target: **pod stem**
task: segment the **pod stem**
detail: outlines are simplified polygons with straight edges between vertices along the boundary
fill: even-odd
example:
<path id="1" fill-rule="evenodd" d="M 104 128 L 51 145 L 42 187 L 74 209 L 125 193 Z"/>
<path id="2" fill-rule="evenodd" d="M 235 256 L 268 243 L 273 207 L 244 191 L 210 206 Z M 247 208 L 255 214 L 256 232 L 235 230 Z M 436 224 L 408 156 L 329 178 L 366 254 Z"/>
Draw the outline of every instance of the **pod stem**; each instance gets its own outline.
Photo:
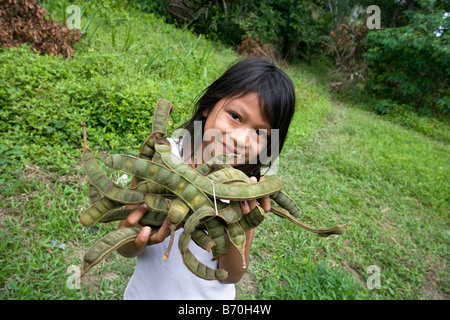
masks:
<path id="1" fill-rule="evenodd" d="M 82 121 L 81 124 L 83 127 L 83 132 L 84 148 L 85 150 L 89 150 L 89 148 L 87 144 L 87 140 L 86 127 L 86 123 Z"/>
<path id="2" fill-rule="evenodd" d="M 175 231 L 177 227 L 177 225 L 169 223 L 170 233 L 170 238 L 168 247 L 164 255 L 162 256 L 163 260 L 167 260 L 169 256 L 171 249 L 172 246 L 174 241 Z"/>

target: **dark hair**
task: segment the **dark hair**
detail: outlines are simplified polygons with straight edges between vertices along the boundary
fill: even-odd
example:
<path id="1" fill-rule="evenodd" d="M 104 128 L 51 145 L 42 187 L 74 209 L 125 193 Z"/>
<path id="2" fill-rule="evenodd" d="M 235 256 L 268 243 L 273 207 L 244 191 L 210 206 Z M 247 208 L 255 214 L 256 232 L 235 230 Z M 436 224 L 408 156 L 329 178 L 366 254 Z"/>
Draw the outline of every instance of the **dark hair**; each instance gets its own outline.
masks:
<path id="1" fill-rule="evenodd" d="M 192 118 L 179 127 L 185 129 L 190 135 L 192 141 L 184 141 L 184 143 L 191 143 L 191 147 L 189 150 L 195 151 L 193 147 L 194 143 L 194 121 L 202 121 L 202 133 L 203 133 L 206 120 L 204 113 L 205 110 L 211 111 L 215 106 L 217 102 L 224 98 L 237 97 L 242 97 L 250 93 L 257 93 L 261 110 L 271 122 L 271 129 L 279 129 L 279 153 L 282 150 L 295 109 L 295 89 L 291 80 L 280 68 L 265 60 L 258 58 L 248 58 L 238 62 L 230 67 L 224 74 L 200 93 L 201 98 L 197 100 L 194 114 Z M 260 174 L 260 170 L 263 165 L 259 160 L 257 164 L 235 166 L 249 176 L 256 176 L 259 180 Z M 267 155 L 271 155 L 270 144 L 268 144 Z M 271 163 L 276 159 L 272 158 Z"/>

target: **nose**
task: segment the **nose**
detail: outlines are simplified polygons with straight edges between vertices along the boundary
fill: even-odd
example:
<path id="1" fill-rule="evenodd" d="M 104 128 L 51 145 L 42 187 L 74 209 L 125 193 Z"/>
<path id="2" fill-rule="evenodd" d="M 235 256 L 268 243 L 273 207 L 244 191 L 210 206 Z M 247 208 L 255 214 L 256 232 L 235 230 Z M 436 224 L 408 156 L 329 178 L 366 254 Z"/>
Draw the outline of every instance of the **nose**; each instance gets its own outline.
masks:
<path id="1" fill-rule="evenodd" d="M 233 130 L 229 141 L 232 141 L 235 147 L 240 151 L 248 150 L 250 145 L 252 145 L 258 142 L 258 136 L 255 130 L 251 128 L 244 129 L 240 128 L 239 129 Z"/>

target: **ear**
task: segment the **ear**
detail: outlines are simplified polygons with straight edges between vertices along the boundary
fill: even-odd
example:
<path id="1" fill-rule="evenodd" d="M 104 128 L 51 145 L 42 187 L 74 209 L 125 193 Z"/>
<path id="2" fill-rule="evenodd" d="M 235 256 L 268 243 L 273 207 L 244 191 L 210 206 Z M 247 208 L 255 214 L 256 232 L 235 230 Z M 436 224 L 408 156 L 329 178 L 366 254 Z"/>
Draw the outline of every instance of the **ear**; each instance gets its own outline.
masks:
<path id="1" fill-rule="evenodd" d="M 210 110 L 208 109 L 204 109 L 202 113 L 205 118 L 207 118 L 210 112 Z"/>

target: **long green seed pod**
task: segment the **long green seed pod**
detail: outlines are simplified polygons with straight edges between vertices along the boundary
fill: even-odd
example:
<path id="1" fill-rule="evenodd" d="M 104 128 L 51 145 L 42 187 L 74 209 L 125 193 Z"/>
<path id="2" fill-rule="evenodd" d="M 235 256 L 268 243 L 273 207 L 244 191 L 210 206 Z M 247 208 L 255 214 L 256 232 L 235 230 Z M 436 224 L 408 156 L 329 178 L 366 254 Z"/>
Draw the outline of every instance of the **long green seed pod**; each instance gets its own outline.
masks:
<path id="1" fill-rule="evenodd" d="M 167 260 L 174 240 L 175 232 L 177 228 L 182 222 L 189 212 L 190 208 L 181 198 L 176 198 L 172 203 L 169 209 L 168 213 L 170 233 L 170 238 L 168 247 L 165 253 L 162 257 L 165 260 Z"/>
<path id="2" fill-rule="evenodd" d="M 89 148 L 87 144 L 86 129 L 85 123 L 83 121 L 84 145 L 84 149 L 82 155 L 83 166 L 93 186 L 110 199 L 116 201 L 126 204 L 138 204 L 143 202 L 145 194 L 137 191 L 121 187 L 112 182 L 109 178 L 103 171 L 97 162 L 92 151 Z"/>
<path id="3" fill-rule="evenodd" d="M 224 227 L 224 223 L 222 219 L 219 219 L 215 217 L 203 223 L 204 224 L 209 235 L 216 245 L 212 248 L 213 254 L 213 258 L 218 261 L 222 256 L 226 254 L 227 250 L 226 232 Z"/>
<path id="4" fill-rule="evenodd" d="M 245 252 L 246 236 L 244 231 L 242 227 L 237 223 L 233 223 L 231 224 L 226 224 L 225 227 L 229 240 L 238 251 L 240 253 L 242 261 L 242 265 L 243 269 L 246 269 Z"/>
<path id="5" fill-rule="evenodd" d="M 89 180 L 88 191 L 88 198 L 91 205 L 102 198 L 102 194 L 99 192 L 97 188 L 93 186 L 91 182 Z"/>
<path id="6" fill-rule="evenodd" d="M 146 212 L 144 216 L 138 221 L 141 226 L 148 226 L 146 225 L 155 226 L 161 226 L 167 216 L 166 214 L 150 209 L 150 210 Z M 125 220 L 128 216 L 135 209 L 116 209 L 109 212 L 100 219 L 99 222 L 106 223 L 116 221 Z"/>
<path id="7" fill-rule="evenodd" d="M 301 215 L 301 210 L 295 202 L 287 193 L 282 190 L 282 191 L 279 192 L 270 196 L 271 199 L 275 201 L 278 205 L 286 210 L 293 216 L 297 218 Z"/>
<path id="8" fill-rule="evenodd" d="M 123 206 L 123 204 L 109 199 L 105 197 L 102 197 L 94 203 L 79 216 L 79 221 L 83 226 L 87 227 L 91 227 L 97 222 L 106 214 L 110 211 L 119 207 Z"/>
<path id="9" fill-rule="evenodd" d="M 160 132 L 164 134 L 165 135 L 167 135 L 167 125 L 169 118 L 169 117 L 173 110 L 173 106 L 171 102 L 169 100 L 163 99 L 159 99 L 155 107 L 152 123 L 152 132 Z"/>
<path id="10" fill-rule="evenodd" d="M 211 252 L 212 249 L 215 245 L 214 241 L 211 238 L 203 229 L 199 228 L 195 228 L 191 235 L 193 241 L 200 247 L 209 252 Z"/>
<path id="11" fill-rule="evenodd" d="M 89 269 L 100 262 L 113 252 L 123 245 L 130 242 L 134 241 L 139 233 L 141 229 L 139 228 L 122 228 L 113 231 L 102 238 L 96 243 L 85 253 L 84 258 L 84 264 L 83 268 L 82 273 L 85 274 L 89 271 Z M 155 228 L 150 232 L 153 234 L 159 229 Z"/>
<path id="12" fill-rule="evenodd" d="M 213 208 L 205 207 L 198 210 L 191 215 L 186 222 L 184 226 L 184 230 L 180 236 L 180 239 L 178 245 L 183 258 L 184 263 L 189 270 L 198 276 L 204 279 L 209 280 L 222 280 L 226 278 L 228 274 L 225 270 L 221 269 L 214 270 L 199 262 L 195 257 L 189 250 L 189 243 L 191 239 L 191 235 L 194 231 L 196 226 L 199 225 L 201 220 L 208 217 L 215 217 L 215 212 Z"/>
<path id="13" fill-rule="evenodd" d="M 242 217 L 238 222 L 244 230 L 247 230 L 255 228 L 261 224 L 265 217 L 265 213 L 261 206 L 257 205 L 254 209 L 249 212 L 248 214 L 242 215 Z"/>
<path id="14" fill-rule="evenodd" d="M 212 180 L 217 183 L 229 184 L 244 183 L 248 184 L 252 182 L 251 181 L 250 178 L 241 171 L 231 167 L 227 168 L 222 168 L 206 175 L 206 177 Z"/>

